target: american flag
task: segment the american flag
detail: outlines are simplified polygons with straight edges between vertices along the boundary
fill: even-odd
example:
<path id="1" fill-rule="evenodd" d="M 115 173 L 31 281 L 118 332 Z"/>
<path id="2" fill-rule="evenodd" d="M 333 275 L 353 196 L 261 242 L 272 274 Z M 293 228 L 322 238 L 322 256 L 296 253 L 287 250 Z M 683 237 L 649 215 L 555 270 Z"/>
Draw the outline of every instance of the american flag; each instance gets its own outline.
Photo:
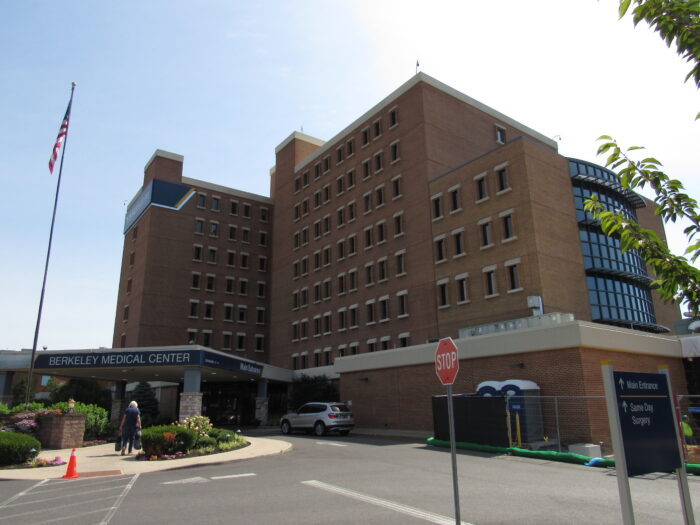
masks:
<path id="1" fill-rule="evenodd" d="M 72 96 L 70 101 L 60 127 L 52 153 L 49 162 L 49 168 L 51 173 L 53 173 L 54 166 L 58 156 L 58 154 L 63 144 L 68 131 L 69 121 L 71 109 L 72 101 Z"/>

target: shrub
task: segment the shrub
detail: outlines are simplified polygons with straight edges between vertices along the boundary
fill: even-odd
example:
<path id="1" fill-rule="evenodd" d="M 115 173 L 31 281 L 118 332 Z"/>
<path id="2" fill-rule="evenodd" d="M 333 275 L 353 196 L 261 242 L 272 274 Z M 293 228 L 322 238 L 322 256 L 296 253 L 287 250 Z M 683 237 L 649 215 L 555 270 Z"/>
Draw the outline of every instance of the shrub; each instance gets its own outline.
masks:
<path id="1" fill-rule="evenodd" d="M 97 405 L 89 405 L 75 401 L 74 412 L 86 414 L 85 431 L 84 436 L 86 439 L 96 437 L 102 437 L 108 435 L 113 431 L 113 426 L 110 426 L 107 410 Z M 68 411 L 68 402 L 60 402 L 49 407 L 52 409 L 60 409 L 64 412 Z"/>
<path id="2" fill-rule="evenodd" d="M 11 414 L 15 414 L 21 412 L 37 412 L 44 409 L 45 407 L 43 403 L 33 401 L 29 403 L 26 409 L 25 408 L 24 403 L 19 404 L 11 408 L 10 411 Z"/>
<path id="3" fill-rule="evenodd" d="M 35 438 L 26 434 L 11 432 L 0 432 L 0 464 L 5 465 L 9 465 L 25 463 L 33 459 L 41 451 L 41 443 Z"/>
<path id="4" fill-rule="evenodd" d="M 209 432 L 209 436 L 215 439 L 217 443 L 221 444 L 222 443 L 232 442 L 236 440 L 237 434 L 230 430 L 218 428 L 212 428 Z"/>
<path id="5" fill-rule="evenodd" d="M 58 386 L 50 395 L 51 403 L 58 404 L 72 399 L 83 404 L 100 406 L 105 409 L 111 408 L 111 392 L 107 389 L 103 388 L 97 380 L 85 378 L 73 378 Z"/>
<path id="6" fill-rule="evenodd" d="M 199 437 L 196 444 L 196 448 L 206 448 L 211 447 L 215 449 L 217 445 L 217 439 L 211 436 L 205 436 L 203 437 Z"/>
<path id="7" fill-rule="evenodd" d="M 195 431 L 198 438 L 203 438 L 208 436 L 213 427 L 208 417 L 204 416 L 191 416 L 183 420 L 174 422 L 173 426 L 190 429 Z"/>
<path id="8" fill-rule="evenodd" d="M 162 425 L 147 428 L 142 430 L 141 440 L 144 454 L 148 456 L 160 456 L 177 452 L 186 452 L 192 449 L 195 445 L 198 438 L 198 434 L 195 430 L 188 428 L 171 425 Z"/>
<path id="9" fill-rule="evenodd" d="M 0 402 L 0 414 L 9 414 L 10 412 L 9 406 L 5 403 Z"/>

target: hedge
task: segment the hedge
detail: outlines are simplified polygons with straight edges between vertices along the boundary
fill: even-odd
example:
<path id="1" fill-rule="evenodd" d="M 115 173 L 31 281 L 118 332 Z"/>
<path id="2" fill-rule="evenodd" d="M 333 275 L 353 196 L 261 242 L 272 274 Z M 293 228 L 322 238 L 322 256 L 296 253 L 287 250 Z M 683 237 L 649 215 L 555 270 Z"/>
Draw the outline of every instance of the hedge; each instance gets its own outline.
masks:
<path id="1" fill-rule="evenodd" d="M 179 451 L 185 453 L 193 448 L 196 443 L 198 438 L 198 434 L 195 430 L 172 425 L 162 425 L 143 429 L 141 435 L 142 449 L 147 456 L 159 456 L 165 454 L 172 454 Z"/>
<path id="2" fill-rule="evenodd" d="M 35 438 L 27 434 L 12 432 L 0 432 L 0 465 L 10 465 L 26 463 L 30 460 L 35 458 L 41 450 L 41 443 Z"/>

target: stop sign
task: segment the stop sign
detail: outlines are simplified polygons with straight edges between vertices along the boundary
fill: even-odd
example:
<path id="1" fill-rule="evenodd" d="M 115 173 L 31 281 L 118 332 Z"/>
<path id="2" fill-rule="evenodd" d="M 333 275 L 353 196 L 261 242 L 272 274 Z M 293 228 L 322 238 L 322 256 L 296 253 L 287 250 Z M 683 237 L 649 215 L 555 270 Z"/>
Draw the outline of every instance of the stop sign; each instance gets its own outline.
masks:
<path id="1" fill-rule="evenodd" d="M 435 356 L 435 369 L 438 377 L 443 385 L 450 385 L 454 383 L 457 374 L 459 370 L 458 348 L 451 338 L 447 337 L 439 341 Z"/>

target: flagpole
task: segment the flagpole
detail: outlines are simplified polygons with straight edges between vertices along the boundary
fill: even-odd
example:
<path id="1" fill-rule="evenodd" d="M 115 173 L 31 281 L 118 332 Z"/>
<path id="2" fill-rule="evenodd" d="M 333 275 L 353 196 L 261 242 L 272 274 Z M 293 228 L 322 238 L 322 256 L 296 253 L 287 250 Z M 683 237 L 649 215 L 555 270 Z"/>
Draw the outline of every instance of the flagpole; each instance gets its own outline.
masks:
<path id="1" fill-rule="evenodd" d="M 32 382 L 36 352 L 44 299 L 52 242 L 58 200 L 61 181 L 63 164 L 65 152 L 67 145 L 68 133 L 66 128 L 66 133 L 63 140 L 60 164 L 51 223 L 46 259 L 36 324 L 33 342 L 31 358 L 25 395 L 25 409 L 28 408 Z M 71 87 L 71 93 L 68 108 L 69 108 L 68 117 L 72 106 L 73 96 L 76 82 L 72 82 Z"/>

